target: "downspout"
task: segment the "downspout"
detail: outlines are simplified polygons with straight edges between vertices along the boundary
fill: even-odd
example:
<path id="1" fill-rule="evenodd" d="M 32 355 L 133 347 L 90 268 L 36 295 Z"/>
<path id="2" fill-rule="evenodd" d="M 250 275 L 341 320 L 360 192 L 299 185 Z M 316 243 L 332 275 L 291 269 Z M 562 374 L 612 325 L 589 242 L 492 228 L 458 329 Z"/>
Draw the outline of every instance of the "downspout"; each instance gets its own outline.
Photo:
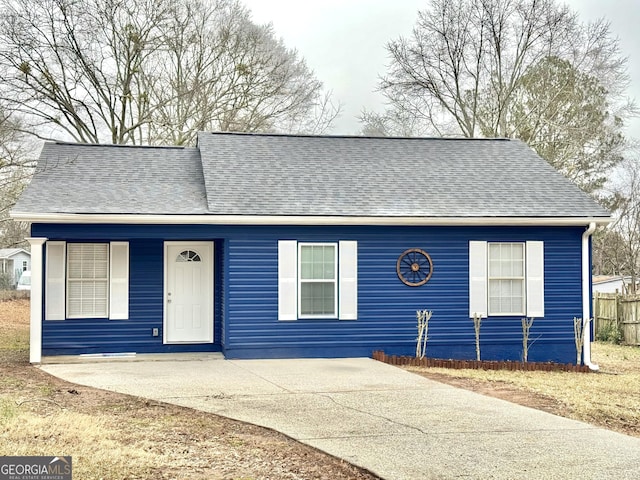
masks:
<path id="1" fill-rule="evenodd" d="M 590 370 L 599 371 L 599 365 L 591 363 L 591 324 L 590 320 L 591 316 L 591 295 L 590 286 L 591 274 L 590 261 L 589 239 L 594 232 L 596 228 L 595 222 L 591 222 L 585 231 L 582 236 L 582 297 L 583 301 L 582 314 L 583 323 L 584 327 L 583 332 L 583 358 L 584 364 L 588 366 Z"/>

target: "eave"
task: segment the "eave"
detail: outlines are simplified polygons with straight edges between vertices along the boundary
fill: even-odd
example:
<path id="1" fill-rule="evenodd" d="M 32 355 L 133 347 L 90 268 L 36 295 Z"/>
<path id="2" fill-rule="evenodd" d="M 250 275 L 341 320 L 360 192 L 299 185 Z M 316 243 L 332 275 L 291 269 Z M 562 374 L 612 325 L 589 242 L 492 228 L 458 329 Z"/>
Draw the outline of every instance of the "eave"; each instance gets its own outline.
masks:
<path id="1" fill-rule="evenodd" d="M 65 213 L 32 213 L 12 212 L 11 217 L 18 221 L 37 223 L 102 224 L 174 224 L 178 225 L 195 224 L 226 225 L 284 225 L 327 226 L 487 226 L 578 226 L 587 225 L 593 222 L 599 225 L 606 225 L 612 221 L 612 217 L 499 217 L 495 216 L 473 217 L 407 217 L 371 216 L 267 216 L 245 215 L 177 215 L 155 214 L 93 214 Z"/>

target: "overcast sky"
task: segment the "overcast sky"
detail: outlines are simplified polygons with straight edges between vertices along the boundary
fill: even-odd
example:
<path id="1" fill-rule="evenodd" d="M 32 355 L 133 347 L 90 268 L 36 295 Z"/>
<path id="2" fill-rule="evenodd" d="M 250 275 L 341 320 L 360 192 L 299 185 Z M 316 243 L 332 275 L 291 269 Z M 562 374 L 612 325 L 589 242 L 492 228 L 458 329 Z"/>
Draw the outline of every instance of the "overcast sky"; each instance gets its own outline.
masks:
<path id="1" fill-rule="evenodd" d="M 342 116 L 336 120 L 331 134 L 356 134 L 360 128 L 357 117 L 363 108 L 376 111 L 383 111 L 383 97 L 375 92 L 378 76 L 385 73 L 388 60 L 384 46 L 389 40 L 410 34 L 417 18 L 417 11 L 427 5 L 425 0 L 242 0 L 252 12 L 254 21 L 258 23 L 272 23 L 277 36 L 282 38 L 288 47 L 297 49 L 327 88 L 333 91 L 334 99 L 344 104 Z M 640 0 L 568 0 L 568 4 L 586 21 L 604 17 L 610 21 L 612 33 L 619 38 L 623 54 L 629 58 L 629 72 L 632 84 L 629 94 L 640 102 Z M 640 118 L 630 123 L 629 136 L 640 137 Z"/>

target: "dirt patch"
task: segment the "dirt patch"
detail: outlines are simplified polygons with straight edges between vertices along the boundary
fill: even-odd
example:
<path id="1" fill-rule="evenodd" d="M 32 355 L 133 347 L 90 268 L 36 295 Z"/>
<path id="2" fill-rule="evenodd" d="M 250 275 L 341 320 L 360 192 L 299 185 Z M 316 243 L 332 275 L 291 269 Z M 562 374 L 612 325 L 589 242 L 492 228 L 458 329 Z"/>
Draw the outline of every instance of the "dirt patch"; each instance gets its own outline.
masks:
<path id="1" fill-rule="evenodd" d="M 567 408 L 565 404 L 550 396 L 528 391 L 524 391 L 505 382 L 493 382 L 489 383 L 473 379 L 454 377 L 436 372 L 430 372 L 427 370 L 410 368 L 411 371 L 427 378 L 459 388 L 461 388 L 485 395 L 543 411 L 561 416 L 566 416 Z"/>
<path id="2" fill-rule="evenodd" d="M 0 433 L 0 455 L 72 455 L 74 464 L 74 476 L 85 479 L 216 479 L 338 479 L 371 480 L 379 478 L 372 474 L 274 431 L 207 413 L 153 401 L 72 384 L 52 376 L 28 364 L 28 301 L 0 302 Z"/>

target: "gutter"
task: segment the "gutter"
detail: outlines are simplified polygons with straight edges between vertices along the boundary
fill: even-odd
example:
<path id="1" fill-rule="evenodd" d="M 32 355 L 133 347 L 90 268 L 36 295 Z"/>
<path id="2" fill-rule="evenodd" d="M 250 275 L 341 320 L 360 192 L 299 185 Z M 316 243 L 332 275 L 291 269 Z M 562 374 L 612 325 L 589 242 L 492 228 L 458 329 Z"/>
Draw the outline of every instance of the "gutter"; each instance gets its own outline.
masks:
<path id="1" fill-rule="evenodd" d="M 591 363 L 591 297 L 590 284 L 591 272 L 589 258 L 589 240 L 596 228 L 596 223 L 591 221 L 582 236 L 582 290 L 583 306 L 582 310 L 583 332 L 583 363 L 588 366 L 591 371 L 599 371 L 599 365 Z"/>
<path id="2" fill-rule="evenodd" d="M 392 226 L 408 225 L 413 226 L 581 226 L 586 223 L 607 224 L 613 220 L 609 217 L 443 217 L 395 216 L 359 216 L 311 215 L 307 216 L 293 215 L 228 215 L 206 214 L 128 214 L 72 213 L 32 213 L 11 211 L 10 216 L 16 220 L 37 223 L 122 224 L 198 224 L 221 225 L 275 225 L 280 226 L 289 225 L 296 226 L 303 225 L 326 226 L 332 225 L 347 226 L 361 225 Z"/>

